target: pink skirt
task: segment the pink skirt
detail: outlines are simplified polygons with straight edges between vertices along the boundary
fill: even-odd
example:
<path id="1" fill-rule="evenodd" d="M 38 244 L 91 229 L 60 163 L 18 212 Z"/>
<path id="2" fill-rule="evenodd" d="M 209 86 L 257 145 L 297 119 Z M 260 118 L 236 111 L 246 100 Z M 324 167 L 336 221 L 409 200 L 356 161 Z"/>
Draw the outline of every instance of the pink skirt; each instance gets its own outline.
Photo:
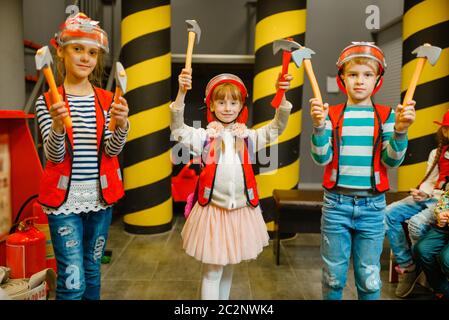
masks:
<path id="1" fill-rule="evenodd" d="M 187 254 L 204 263 L 221 265 L 236 264 L 244 260 L 256 259 L 258 255 L 262 252 L 263 248 L 268 245 L 269 235 L 259 207 L 254 208 L 250 207 L 245 207 L 232 210 L 223 209 L 210 204 L 204 207 L 196 203 L 187 219 L 181 234 L 183 241 L 183 247 Z"/>

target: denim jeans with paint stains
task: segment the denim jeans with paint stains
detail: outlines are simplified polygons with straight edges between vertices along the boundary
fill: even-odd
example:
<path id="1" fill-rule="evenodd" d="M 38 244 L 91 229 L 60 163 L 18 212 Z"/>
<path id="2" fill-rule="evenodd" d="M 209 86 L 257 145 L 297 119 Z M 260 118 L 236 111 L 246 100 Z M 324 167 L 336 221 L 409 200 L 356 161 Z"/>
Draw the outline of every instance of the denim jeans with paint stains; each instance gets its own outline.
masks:
<path id="1" fill-rule="evenodd" d="M 435 219 L 434 220 L 433 210 L 437 202 L 437 198 L 431 198 L 423 201 L 417 202 L 413 200 L 412 195 L 401 200 L 388 205 L 386 209 L 385 222 L 386 232 L 389 242 L 397 263 L 403 268 L 409 266 L 413 261 L 412 252 L 404 231 L 402 223 L 408 220 L 408 226 L 409 236 L 412 244 L 415 244 L 421 236 L 425 234 L 430 228 Z"/>
<path id="2" fill-rule="evenodd" d="M 321 222 L 321 255 L 324 263 L 322 275 L 322 282 L 323 300 L 340 300 L 346 283 L 350 260 L 352 253 L 355 281 L 359 300 L 374 300 L 380 298 L 381 289 L 380 268 L 380 258 L 382 251 L 385 232 L 384 224 L 385 194 L 371 197 L 365 197 L 342 195 L 325 191 Z"/>
<path id="3" fill-rule="evenodd" d="M 112 217 L 112 207 L 100 211 L 77 214 L 70 214 L 48 215 L 49 224 L 53 246 L 57 263 L 58 275 L 57 280 L 56 299 L 61 300 L 100 300 L 101 267 L 101 258 L 103 254 L 108 236 L 108 232 Z"/>

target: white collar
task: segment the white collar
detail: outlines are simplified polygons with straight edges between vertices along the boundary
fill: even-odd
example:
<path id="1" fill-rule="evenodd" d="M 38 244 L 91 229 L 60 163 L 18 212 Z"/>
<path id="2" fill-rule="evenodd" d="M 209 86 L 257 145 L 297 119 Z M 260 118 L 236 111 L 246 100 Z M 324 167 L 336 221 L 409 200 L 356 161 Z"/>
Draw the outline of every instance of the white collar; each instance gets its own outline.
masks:
<path id="1" fill-rule="evenodd" d="M 234 123 L 225 128 L 222 123 L 221 123 L 217 121 L 211 121 L 207 126 L 206 132 L 209 137 L 212 138 L 216 138 L 221 135 L 222 131 L 225 130 L 229 130 L 232 135 L 239 138 L 244 138 L 248 137 L 248 132 L 247 127 L 245 124 L 241 123 Z"/>

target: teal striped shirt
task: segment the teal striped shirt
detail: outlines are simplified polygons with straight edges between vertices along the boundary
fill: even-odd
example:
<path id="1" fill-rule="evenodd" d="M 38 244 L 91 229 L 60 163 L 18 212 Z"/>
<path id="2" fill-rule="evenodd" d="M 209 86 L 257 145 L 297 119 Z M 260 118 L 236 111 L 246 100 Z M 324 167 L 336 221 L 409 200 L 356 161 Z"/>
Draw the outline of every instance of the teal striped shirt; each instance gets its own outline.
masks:
<path id="1" fill-rule="evenodd" d="M 345 110 L 344 114 L 339 159 L 339 174 L 337 186 L 345 188 L 358 189 L 363 190 L 373 188 L 371 179 L 373 172 L 372 164 L 374 141 L 374 119 L 375 115 L 373 106 L 355 106 L 348 105 Z M 404 159 L 408 143 L 407 135 L 394 133 L 395 114 L 393 109 L 383 127 L 381 161 L 388 168 L 398 167 Z M 333 154 L 332 137 L 332 126 L 329 116 L 326 120 L 326 125 L 321 129 L 314 129 L 311 140 L 311 154 L 314 162 L 320 165 L 327 165 L 332 159 Z"/>

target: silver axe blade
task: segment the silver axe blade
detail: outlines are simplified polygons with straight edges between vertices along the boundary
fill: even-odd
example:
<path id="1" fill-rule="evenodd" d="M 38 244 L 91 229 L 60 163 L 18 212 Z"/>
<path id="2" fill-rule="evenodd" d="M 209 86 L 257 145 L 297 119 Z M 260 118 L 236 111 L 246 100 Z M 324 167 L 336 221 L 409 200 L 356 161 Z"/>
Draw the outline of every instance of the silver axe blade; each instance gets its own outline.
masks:
<path id="1" fill-rule="evenodd" d="M 292 58 L 298 68 L 301 66 L 302 62 L 304 59 L 308 59 L 310 60 L 312 56 L 312 54 L 314 54 L 316 53 L 312 50 L 306 47 L 301 47 L 301 48 L 297 50 L 292 53 Z"/>
<path id="2" fill-rule="evenodd" d="M 292 51 L 300 48 L 301 47 L 300 44 L 294 41 L 293 41 L 282 39 L 278 40 L 275 40 L 273 43 L 273 54 L 276 55 L 276 53 L 280 51 L 281 49 L 285 51 Z"/>
<path id="3" fill-rule="evenodd" d="M 42 68 L 46 67 L 50 67 L 53 62 L 51 54 L 49 49 L 48 46 L 41 47 L 43 48 L 38 49 L 35 55 L 35 59 L 36 67 L 37 70 L 42 70 Z"/>
<path id="4" fill-rule="evenodd" d="M 201 29 L 199 26 L 199 25 L 196 20 L 186 20 L 185 22 L 187 23 L 188 27 L 188 32 L 194 32 L 196 35 L 195 40 L 196 38 L 196 44 L 198 45 L 200 41 L 201 33 Z"/>
<path id="5" fill-rule="evenodd" d="M 116 85 L 118 85 L 120 88 L 122 92 L 122 94 L 125 94 L 126 93 L 127 85 L 127 76 L 125 70 L 123 66 L 120 62 L 116 62 L 116 71 L 115 75 Z"/>
<path id="6" fill-rule="evenodd" d="M 413 51 L 412 53 L 417 55 L 418 59 L 420 57 L 426 57 L 429 62 L 432 66 L 434 66 L 438 60 L 440 56 L 442 49 L 438 47 L 434 46 L 432 46 L 429 44 L 425 44 L 421 46 L 420 46 Z"/>

